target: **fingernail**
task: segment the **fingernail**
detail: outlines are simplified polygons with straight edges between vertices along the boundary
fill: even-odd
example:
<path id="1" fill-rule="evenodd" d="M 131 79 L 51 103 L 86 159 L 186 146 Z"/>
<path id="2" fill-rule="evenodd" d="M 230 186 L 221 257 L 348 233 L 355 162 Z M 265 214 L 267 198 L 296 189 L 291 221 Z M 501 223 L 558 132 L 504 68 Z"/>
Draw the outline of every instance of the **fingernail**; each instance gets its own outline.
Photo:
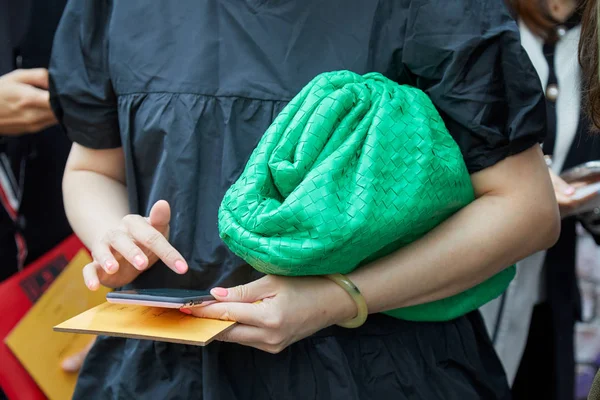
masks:
<path id="1" fill-rule="evenodd" d="M 574 194 L 576 190 L 573 187 L 569 187 L 565 189 L 565 193 L 568 195 L 570 195 Z"/>
<path id="2" fill-rule="evenodd" d="M 190 315 L 192 314 L 191 310 L 184 308 L 180 308 L 182 309 L 179 309 L 182 313 Z"/>
<path id="3" fill-rule="evenodd" d="M 115 264 L 111 261 L 106 261 L 105 265 L 107 270 L 110 271 L 111 271 L 115 268 Z"/>
<path id="4" fill-rule="evenodd" d="M 219 297 L 226 297 L 228 294 L 228 290 L 224 288 L 222 288 L 216 287 L 218 288 L 213 288 L 211 291 L 212 294 Z"/>
<path id="5" fill-rule="evenodd" d="M 187 270 L 187 265 L 181 260 L 177 260 L 175 263 L 175 268 L 181 273 L 185 273 Z"/>
<path id="6" fill-rule="evenodd" d="M 142 256 L 138 255 L 134 257 L 134 261 L 137 266 L 139 267 L 143 267 L 145 262 L 144 258 Z"/>

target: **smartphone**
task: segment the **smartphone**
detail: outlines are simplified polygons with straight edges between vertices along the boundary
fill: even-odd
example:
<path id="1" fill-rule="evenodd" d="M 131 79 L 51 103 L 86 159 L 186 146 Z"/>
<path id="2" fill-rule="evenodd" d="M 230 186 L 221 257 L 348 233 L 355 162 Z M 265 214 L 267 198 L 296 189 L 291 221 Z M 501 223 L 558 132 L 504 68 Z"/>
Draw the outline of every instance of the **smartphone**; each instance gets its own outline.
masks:
<path id="1" fill-rule="evenodd" d="M 568 170 L 563 172 L 560 177 L 568 183 L 579 181 L 596 181 L 600 179 L 600 161 L 591 161 L 579 165 Z"/>
<path id="2" fill-rule="evenodd" d="M 593 183 L 582 187 L 577 189 L 575 194 L 570 197 L 576 200 L 581 200 L 587 197 L 591 196 L 600 192 L 600 182 L 596 182 L 598 183 Z"/>
<path id="3" fill-rule="evenodd" d="M 109 292 L 106 297 L 108 302 L 118 304 L 130 304 L 164 308 L 184 308 L 197 306 L 206 303 L 215 301 L 214 297 L 207 291 L 180 289 L 172 289 L 164 288 L 162 289 L 147 289 L 129 290 Z"/>

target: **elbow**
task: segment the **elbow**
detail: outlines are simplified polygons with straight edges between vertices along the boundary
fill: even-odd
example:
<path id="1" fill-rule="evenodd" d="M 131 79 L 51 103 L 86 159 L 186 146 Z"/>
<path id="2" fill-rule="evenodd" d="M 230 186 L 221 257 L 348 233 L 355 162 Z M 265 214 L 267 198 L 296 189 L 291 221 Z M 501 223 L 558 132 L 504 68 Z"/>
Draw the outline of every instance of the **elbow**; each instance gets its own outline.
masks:
<path id="1" fill-rule="evenodd" d="M 536 216 L 536 220 L 533 226 L 539 238 L 539 251 L 547 249 L 555 245 L 559 238 L 561 230 L 561 220 L 559 210 L 556 201 L 554 201 L 538 208 L 538 212 Z"/>
<path id="2" fill-rule="evenodd" d="M 73 183 L 72 185 L 73 175 L 74 171 L 67 166 L 64 171 L 62 179 L 62 191 L 63 197 L 65 200 L 71 197 L 71 193 L 73 192 Z M 66 206 L 67 205 L 65 201 L 65 208 Z"/>
<path id="3" fill-rule="evenodd" d="M 71 209 L 71 202 L 73 190 L 73 185 L 71 184 L 73 171 L 67 167 L 64 172 L 62 180 L 62 185 L 63 205 L 66 216 L 68 221 L 71 226 L 73 226 L 72 216 Z"/>

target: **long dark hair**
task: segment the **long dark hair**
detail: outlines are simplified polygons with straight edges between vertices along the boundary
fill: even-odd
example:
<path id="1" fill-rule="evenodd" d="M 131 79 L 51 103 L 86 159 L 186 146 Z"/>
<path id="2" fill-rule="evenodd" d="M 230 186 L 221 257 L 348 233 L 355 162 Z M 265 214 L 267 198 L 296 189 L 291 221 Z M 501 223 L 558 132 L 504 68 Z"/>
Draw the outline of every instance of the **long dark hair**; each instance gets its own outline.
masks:
<path id="1" fill-rule="evenodd" d="M 591 121 L 596 129 L 600 129 L 600 76 L 598 56 L 599 56 L 599 50 L 598 13 L 600 12 L 597 0 L 586 0 L 582 21 L 581 37 L 579 43 L 579 60 L 582 70 L 582 79 L 584 93 L 585 97 L 584 106 Z"/>

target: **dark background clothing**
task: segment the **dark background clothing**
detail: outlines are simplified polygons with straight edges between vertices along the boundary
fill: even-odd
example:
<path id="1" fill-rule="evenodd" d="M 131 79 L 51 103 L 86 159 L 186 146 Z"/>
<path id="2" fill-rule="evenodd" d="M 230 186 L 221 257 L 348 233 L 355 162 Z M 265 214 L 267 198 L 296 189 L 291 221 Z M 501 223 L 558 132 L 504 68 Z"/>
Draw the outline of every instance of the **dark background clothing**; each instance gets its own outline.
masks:
<path id="1" fill-rule="evenodd" d="M 558 243 L 547 251 L 543 272 L 545 281 L 546 301 L 538 305 L 534 309 L 526 348 L 513 386 L 514 400 L 538 398 L 562 400 L 575 398 L 575 355 L 574 332 L 575 323 L 581 319 L 581 299 L 576 271 L 577 220 L 574 216 L 562 220 L 561 233 Z M 578 129 L 562 169 L 566 170 L 588 161 L 600 160 L 600 140 L 587 129 L 591 124 L 582 115 Z M 591 232 L 597 244 L 600 244 L 600 235 Z"/>
<path id="2" fill-rule="evenodd" d="M 8 161 L 6 172 L 16 178 L 15 190 L 21 197 L 17 220 L 12 219 L 6 209 L 0 205 L 0 282 L 18 271 L 20 263 L 16 241 L 16 237 L 22 238 L 27 252 L 23 261 L 25 266 L 41 256 L 69 235 L 71 230 L 65 215 L 63 206 L 61 184 L 63 172 L 71 142 L 57 125 L 38 133 L 15 137 L 0 137 L 0 157 L 5 156 Z M 48 67 L 54 33 L 67 0 L 0 0 L 0 76 L 18 68 Z M 0 399 L 6 398 L 0 388 Z"/>
<path id="3" fill-rule="evenodd" d="M 0 270 L 0 281 L 15 273 L 18 267 L 15 235 L 20 234 L 24 238 L 27 249 L 26 265 L 41 256 L 69 235 L 71 230 L 65 215 L 62 199 L 61 181 L 71 142 L 57 125 L 36 134 L 13 137 L 1 137 L 0 142 L 0 152 L 7 156 L 18 184 L 22 199 L 19 211 L 19 218 L 15 222 L 0 206 L 0 256 L 2 263 Z M 54 34 L 67 0 L 30 0 L 22 1 L 0 0 L 0 72 L 0 76 L 17 68 L 48 67 Z"/>
<path id="4" fill-rule="evenodd" d="M 422 88 L 430 97 L 462 151 L 469 172 L 479 171 L 539 143 L 545 131 L 545 107 L 536 73 L 520 45 L 517 26 L 499 0 L 377 0 L 233 1 L 155 0 L 101 1 L 71 0 L 56 35 L 50 71 L 52 106 L 70 137 L 83 146 L 97 149 L 122 148 L 125 160 L 130 212 L 145 215 L 157 200 L 166 199 L 172 206 L 170 240 L 186 259 L 191 269 L 184 275 L 176 275 L 159 263 L 141 275 L 128 288 L 164 287 L 205 289 L 246 283 L 261 276 L 228 250 L 217 234 L 217 212 L 224 193 L 239 176 L 258 140 L 291 98 L 321 72 L 346 69 L 357 73 L 378 72 L 397 82 Z M 176 398 L 201 398 L 205 400 L 283 398 L 292 387 L 299 398 L 342 399 L 395 398 L 439 399 L 455 394 L 462 399 L 508 398 L 507 383 L 477 312 L 451 321 L 433 324 L 406 322 L 379 315 L 372 316 L 362 328 L 351 332 L 334 327 L 292 345 L 277 356 L 237 345 L 216 343 L 202 348 L 157 342 L 100 337 L 82 368 L 75 399 Z"/>

